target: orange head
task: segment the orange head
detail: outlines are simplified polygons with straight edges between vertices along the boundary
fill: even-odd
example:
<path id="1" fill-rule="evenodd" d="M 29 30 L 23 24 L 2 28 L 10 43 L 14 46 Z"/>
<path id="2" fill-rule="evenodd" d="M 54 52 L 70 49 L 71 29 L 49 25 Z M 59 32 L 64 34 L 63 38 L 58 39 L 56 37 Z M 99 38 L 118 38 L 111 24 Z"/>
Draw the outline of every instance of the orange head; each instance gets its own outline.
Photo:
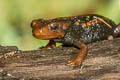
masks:
<path id="1" fill-rule="evenodd" d="M 64 37 L 65 31 L 70 25 L 70 22 L 58 21 L 47 20 L 41 19 L 36 19 L 38 20 L 33 20 L 31 24 L 32 30 L 33 35 L 37 38 L 42 39 L 48 40 L 49 39 L 61 38 Z"/>

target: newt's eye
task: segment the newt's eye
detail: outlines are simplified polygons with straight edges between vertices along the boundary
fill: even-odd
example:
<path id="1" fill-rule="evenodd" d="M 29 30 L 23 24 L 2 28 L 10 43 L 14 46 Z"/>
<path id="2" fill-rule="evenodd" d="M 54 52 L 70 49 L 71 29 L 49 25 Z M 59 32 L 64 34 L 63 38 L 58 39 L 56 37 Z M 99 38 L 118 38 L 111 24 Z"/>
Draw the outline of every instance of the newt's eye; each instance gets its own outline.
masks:
<path id="1" fill-rule="evenodd" d="M 52 29 L 50 30 L 56 30 L 58 27 L 59 26 L 55 24 L 51 24 L 50 28 Z"/>

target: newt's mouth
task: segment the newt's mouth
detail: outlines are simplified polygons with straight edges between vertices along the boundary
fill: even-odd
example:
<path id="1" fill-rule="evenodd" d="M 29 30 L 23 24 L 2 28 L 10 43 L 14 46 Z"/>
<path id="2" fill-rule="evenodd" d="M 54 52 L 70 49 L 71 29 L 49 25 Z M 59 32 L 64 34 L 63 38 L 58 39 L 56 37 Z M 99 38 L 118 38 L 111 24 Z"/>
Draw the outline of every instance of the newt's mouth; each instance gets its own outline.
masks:
<path id="1" fill-rule="evenodd" d="M 33 36 L 39 39 L 47 40 L 52 39 L 58 38 L 62 38 L 62 36 L 54 35 L 37 35 L 33 34 Z"/>
<path id="2" fill-rule="evenodd" d="M 32 30 L 33 36 L 39 39 L 47 40 L 51 39 L 60 38 L 64 37 L 64 32 L 56 31 L 49 31 L 49 29 L 44 29 L 46 28 L 40 29 L 39 28 L 37 29 L 38 28 Z"/>

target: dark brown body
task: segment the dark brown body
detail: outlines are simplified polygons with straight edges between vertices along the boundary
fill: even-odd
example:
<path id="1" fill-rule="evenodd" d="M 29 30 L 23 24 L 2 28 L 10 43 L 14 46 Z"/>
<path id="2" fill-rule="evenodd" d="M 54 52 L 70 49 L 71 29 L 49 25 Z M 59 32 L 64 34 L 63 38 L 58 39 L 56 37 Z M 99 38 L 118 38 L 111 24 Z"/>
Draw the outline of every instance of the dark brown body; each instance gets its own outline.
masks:
<path id="1" fill-rule="evenodd" d="M 33 29 L 33 35 L 37 38 L 41 39 L 45 39 L 50 40 L 49 44 L 45 47 L 42 49 L 50 48 L 54 48 L 56 47 L 55 42 L 60 42 L 66 45 L 72 45 L 77 47 L 81 49 L 80 50 L 78 53 L 77 57 L 71 61 L 69 61 L 68 65 L 72 65 L 73 66 L 77 65 L 81 65 L 87 54 L 88 50 L 86 44 L 97 41 L 103 40 L 109 38 L 109 36 L 115 37 L 119 35 L 120 33 L 120 25 L 118 28 L 117 26 L 113 21 L 109 19 L 99 15 L 91 14 L 87 14 L 89 15 L 84 15 L 78 16 L 58 18 L 47 20 L 40 19 L 32 21 L 31 25 Z"/>

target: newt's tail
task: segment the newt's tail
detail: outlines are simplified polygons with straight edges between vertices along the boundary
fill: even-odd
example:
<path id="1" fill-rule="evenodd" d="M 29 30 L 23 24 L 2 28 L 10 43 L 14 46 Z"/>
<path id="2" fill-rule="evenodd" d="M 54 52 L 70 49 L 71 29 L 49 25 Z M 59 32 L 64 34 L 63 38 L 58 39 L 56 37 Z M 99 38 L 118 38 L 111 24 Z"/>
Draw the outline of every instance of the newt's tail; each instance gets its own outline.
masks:
<path id="1" fill-rule="evenodd" d="M 116 37 L 120 37 L 120 24 L 118 24 L 114 31 L 114 36 Z"/>

